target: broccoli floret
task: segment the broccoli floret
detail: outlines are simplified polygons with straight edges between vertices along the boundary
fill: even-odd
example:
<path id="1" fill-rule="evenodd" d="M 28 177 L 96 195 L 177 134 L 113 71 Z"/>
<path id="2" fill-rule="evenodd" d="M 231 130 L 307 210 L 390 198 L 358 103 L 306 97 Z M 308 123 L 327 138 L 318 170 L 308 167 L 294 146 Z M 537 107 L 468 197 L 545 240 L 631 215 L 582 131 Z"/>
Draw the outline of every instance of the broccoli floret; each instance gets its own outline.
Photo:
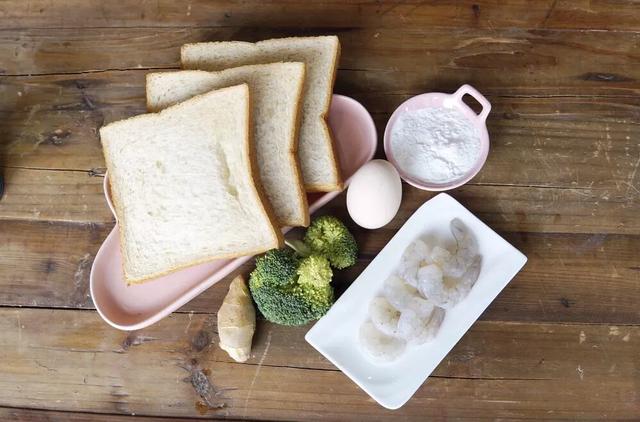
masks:
<path id="1" fill-rule="evenodd" d="M 324 315 L 329 309 L 333 303 L 333 289 L 330 284 L 333 274 L 329 262 L 325 257 L 318 255 L 312 255 L 301 260 L 297 273 L 299 277 L 298 284 L 295 289 L 300 296 L 307 298 L 307 301 L 319 316 Z"/>
<path id="2" fill-rule="evenodd" d="M 250 275 L 249 286 L 254 300 L 258 308 L 265 318 L 272 322 L 285 325 L 302 325 L 319 318 L 328 311 L 334 300 L 334 292 L 330 283 L 333 275 L 331 267 L 342 269 L 354 264 L 357 256 L 357 245 L 352 235 L 340 220 L 331 216 L 324 216 L 314 220 L 305 235 L 304 241 L 289 241 L 291 248 L 272 250 L 256 260 L 256 268 Z"/>
<path id="3" fill-rule="evenodd" d="M 355 264 L 357 256 L 357 245 L 353 236 L 342 222 L 338 218 L 331 216 L 321 216 L 313 221 L 307 230 L 304 239 L 305 243 L 309 246 L 314 253 L 325 256 L 333 267 L 340 269 L 346 268 Z"/>
<path id="4" fill-rule="evenodd" d="M 284 325 L 302 325 L 319 318 L 327 312 L 333 302 L 333 290 L 330 284 L 332 273 L 328 262 L 324 257 L 312 256 L 300 259 L 293 250 L 286 248 L 278 250 L 272 250 L 256 260 L 256 269 L 251 273 L 249 285 L 253 298 L 262 314 L 269 321 Z"/>
<path id="5" fill-rule="evenodd" d="M 256 259 L 256 267 L 252 274 L 259 278 L 261 282 L 271 286 L 276 286 L 280 285 L 285 286 L 294 283 L 297 275 L 297 270 L 299 263 L 299 259 L 294 251 L 288 248 L 282 249 L 273 249 L 269 251 L 264 255 Z"/>
<path id="6" fill-rule="evenodd" d="M 324 256 L 318 255 L 312 255 L 302 260 L 297 270 L 297 273 L 299 277 L 298 284 L 305 286 L 319 287 L 323 287 L 329 284 L 333 274 L 328 260 Z"/>

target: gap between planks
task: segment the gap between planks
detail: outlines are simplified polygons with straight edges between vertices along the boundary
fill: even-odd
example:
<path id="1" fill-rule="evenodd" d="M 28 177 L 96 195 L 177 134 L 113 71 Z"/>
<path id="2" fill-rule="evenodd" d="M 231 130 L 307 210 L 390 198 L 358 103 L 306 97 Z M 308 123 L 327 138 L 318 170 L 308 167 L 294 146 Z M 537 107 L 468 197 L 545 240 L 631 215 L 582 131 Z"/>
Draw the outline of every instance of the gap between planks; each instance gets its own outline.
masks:
<path id="1" fill-rule="evenodd" d="M 95 417 L 105 417 L 101 420 L 112 422 L 127 421 L 151 422 L 154 421 L 172 421 L 179 422 L 184 421 L 203 420 L 202 416 L 180 416 L 180 417 L 156 415 L 114 413 L 85 410 L 59 410 L 47 408 L 27 407 L 4 405 L 0 405 L 0 416 L 4 410 L 13 411 L 21 411 L 31 413 L 48 415 L 43 420 L 50 421 L 55 421 L 62 420 L 67 421 L 69 416 L 73 415 L 72 421 L 76 421 L 75 417 L 78 417 L 77 421 L 83 421 L 92 419 Z M 242 419 L 216 418 L 208 415 L 205 419 L 210 420 L 223 420 L 231 422 L 246 421 L 252 421 L 255 419 Z M 17 420 L 22 420 L 23 415 L 18 415 Z M 41 420 L 36 415 L 35 420 Z M 32 420 L 30 417 L 24 420 Z M 261 422 L 269 422 L 271 421 L 265 420 Z M 49 416 L 54 416 L 50 420 Z"/>
<path id="2" fill-rule="evenodd" d="M 87 173 L 91 176 L 98 177 L 104 177 L 105 167 L 99 167 L 88 169 L 66 168 L 54 168 L 40 167 L 20 166 L 8 165 L 0 166 L 0 169 L 17 169 L 24 170 L 45 171 L 76 172 Z"/>
<path id="3" fill-rule="evenodd" d="M 5 78 L 55 77 L 62 76 L 76 76 L 100 74 L 113 72 L 114 73 L 139 72 L 166 71 L 178 71 L 183 69 L 176 66 L 150 66 L 146 67 L 125 67 L 121 68 L 89 69 L 80 71 L 31 73 L 0 73 L 0 77 Z M 516 99 L 521 98 L 525 99 L 568 98 L 583 99 L 616 98 L 631 98 L 636 99 L 638 95 L 624 94 L 601 94 L 502 94 L 484 95 L 489 98 L 495 98 Z M 391 73 L 396 70 L 387 70 L 360 68 L 338 67 L 337 72 L 370 72 Z M 417 95 L 416 92 L 395 92 L 387 95 L 398 96 L 400 97 Z"/>
<path id="4" fill-rule="evenodd" d="M 60 410 L 45 408 L 12 406 L 2 405 L 0 408 L 0 415 L 7 414 L 20 420 L 28 420 L 63 421 L 68 422 L 92 420 L 114 422 L 150 422 L 165 421 L 186 422 L 206 420 L 223 420 L 229 422 L 251 422 L 255 421 L 266 422 L 279 422 L 279 420 L 273 419 L 262 419 L 217 417 L 216 415 L 196 416 L 189 416 L 187 415 L 178 417 L 172 416 L 138 414 L 114 413 L 85 410 Z M 470 420 L 474 422 L 487 421 L 493 421 L 493 418 L 479 417 L 469 417 L 456 415 L 456 420 Z M 535 418 L 519 418 L 508 418 L 512 421 L 522 421 L 539 420 Z M 558 420 L 562 420 L 573 421 L 573 419 L 565 418 L 559 418 Z"/>
<path id="5" fill-rule="evenodd" d="M 527 326 L 539 324 L 546 325 L 574 327 L 584 326 L 597 327 L 601 327 L 605 326 L 612 327 L 640 327 L 640 324 L 633 323 L 605 322 L 583 322 L 561 321 L 517 321 L 493 319 L 489 320 L 478 319 L 477 322 L 487 325 L 520 326 Z M 87 308 L 45 306 L 17 305 L 1 304 L 0 310 L 7 309 L 23 310 L 48 311 L 83 312 L 90 313 L 97 312 L 95 308 Z M 187 311 L 178 309 L 170 314 L 191 315 L 201 315 L 212 316 L 217 314 L 217 312 L 193 311 Z M 151 328 L 154 324 L 138 330 L 128 331 L 113 329 L 118 332 L 127 333 L 139 332 Z M 272 324 L 267 321 L 259 318 L 258 321 L 267 324 Z M 308 369 L 292 366 L 290 368 Z M 509 379 L 507 378 L 490 378 L 493 379 Z M 95 351 L 86 351 L 92 353 Z M 104 322 L 105 326 L 108 323 Z M 81 350 L 78 352 L 85 352 Z M 545 378 L 538 378 L 541 380 Z"/>
<path id="6" fill-rule="evenodd" d="M 120 68 L 90 69 L 81 71 L 59 72 L 33 73 L 8 74 L 0 73 L 0 77 L 5 78 L 56 77 L 61 76 L 77 76 L 107 73 L 145 72 L 154 71 L 178 71 L 183 69 L 175 66 L 160 66 L 158 67 L 128 67 Z M 628 98 L 637 99 L 637 95 L 621 93 L 607 94 L 598 93 L 594 94 L 556 94 L 551 93 L 547 94 L 484 94 L 488 98 L 521 99 L 553 99 L 557 98 L 576 99 L 605 99 L 609 98 L 613 99 Z M 396 72 L 393 70 L 389 70 L 358 68 L 338 67 L 336 71 L 351 72 Z M 390 96 L 405 97 L 417 95 L 416 92 L 392 92 L 384 95 Z M 391 114 L 371 112 L 372 115 L 377 114 Z"/>
<path id="7" fill-rule="evenodd" d="M 9 32 L 35 30 L 46 31 L 54 31 L 75 30 L 79 31 L 88 30 L 187 30 L 195 29 L 202 30 L 251 28 L 255 25 L 202 25 L 194 24 L 192 25 L 147 25 L 125 26 L 54 26 L 50 27 L 32 26 L 1 28 L 0 32 Z M 525 31 L 535 31 L 539 33 L 552 32 L 575 33 L 610 33 L 636 35 L 640 34 L 640 30 L 628 29 L 570 28 L 561 28 L 532 26 L 513 26 L 494 28 L 499 30 L 514 29 Z M 391 29 L 393 26 L 377 25 L 354 25 L 329 27 L 322 25 L 317 28 L 313 27 L 304 28 L 312 31 L 316 29 L 328 33 L 337 33 L 355 30 L 362 30 Z M 406 31 L 416 33 L 450 33 L 456 30 L 468 30 L 470 26 L 446 26 L 430 25 L 428 31 L 418 27 L 409 27 Z M 267 28 L 284 32 L 296 31 L 299 27 L 288 25 L 277 25 Z M 492 29 L 487 27 L 482 29 Z"/>
<path id="8" fill-rule="evenodd" d="M 236 362 L 232 360 L 210 358 L 210 363 L 230 365 L 232 367 L 254 367 L 257 371 L 261 368 L 270 368 L 278 370 L 307 371 L 311 371 L 315 373 L 321 372 L 332 373 L 338 373 L 343 371 L 336 367 L 331 368 L 309 367 L 294 365 L 282 365 L 259 362 Z M 498 377 L 477 376 L 479 377 L 467 376 L 443 375 L 431 374 L 428 378 L 450 380 L 485 381 L 552 381 L 557 379 L 555 378 L 525 377 Z M 52 351 L 53 352 L 75 353 L 98 354 L 111 354 L 109 353 L 121 354 L 125 352 L 118 350 L 101 350 L 45 347 L 30 345 L 31 349 Z M 46 366 L 34 361 L 37 365 L 46 369 L 51 369 Z M 625 325 L 616 325 L 616 327 L 622 327 Z M 135 333 L 142 330 L 140 330 L 128 333 Z M 215 347 L 213 342 L 209 345 Z M 544 325 L 555 325 L 549 323 Z M 123 334 L 128 332 L 122 331 Z M 637 327 L 637 324 L 632 327 Z M 594 324 L 588 324 L 593 326 Z M 174 350 L 169 352 L 175 352 Z"/>
<path id="9" fill-rule="evenodd" d="M 531 184 L 503 183 L 468 182 L 464 186 L 477 186 L 500 187 L 529 188 L 554 189 L 578 190 L 592 191 L 594 188 L 586 186 L 559 186 L 553 185 Z M 4 166 L 0 166 L 0 169 L 14 169 L 40 171 L 52 171 L 88 173 L 93 177 L 104 177 L 105 167 L 86 169 L 49 168 L 43 167 L 17 166 L 6 165 Z"/>
<path id="10" fill-rule="evenodd" d="M 166 67 L 148 67 L 126 68 L 117 68 L 95 69 L 91 69 L 73 72 L 60 72 L 38 73 L 9 74 L 0 73 L 0 77 L 7 78 L 11 77 L 15 78 L 22 77 L 32 77 L 55 76 L 75 75 L 94 74 L 113 72 L 145 71 L 164 70 L 180 70 L 180 68 L 173 66 Z"/>

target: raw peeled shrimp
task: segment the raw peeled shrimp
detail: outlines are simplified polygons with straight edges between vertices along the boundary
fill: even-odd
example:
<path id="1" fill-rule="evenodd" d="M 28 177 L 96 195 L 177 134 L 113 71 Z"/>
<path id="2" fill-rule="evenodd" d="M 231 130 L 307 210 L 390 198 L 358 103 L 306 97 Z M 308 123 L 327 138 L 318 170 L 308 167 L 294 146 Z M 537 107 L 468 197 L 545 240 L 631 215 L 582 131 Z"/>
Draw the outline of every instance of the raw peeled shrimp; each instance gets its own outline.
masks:
<path id="1" fill-rule="evenodd" d="M 427 317 L 433 313 L 434 309 L 434 304 L 420 296 L 416 296 L 411 299 L 408 305 L 405 309 L 411 310 L 421 317 L 423 318 Z"/>
<path id="2" fill-rule="evenodd" d="M 398 332 L 400 337 L 407 341 L 407 343 L 417 345 L 423 344 L 433 339 L 437 333 L 444 318 L 446 312 L 443 308 L 436 307 L 429 318 L 422 318 L 414 312 L 410 310 L 403 311 L 398 322 Z"/>
<path id="3" fill-rule="evenodd" d="M 390 276 L 385 282 L 383 288 L 383 297 L 377 297 L 372 300 L 369 306 L 370 319 L 360 327 L 359 338 L 362 350 L 373 359 L 380 362 L 391 362 L 400 357 L 408 345 L 420 345 L 432 340 L 436 335 L 445 317 L 446 310 L 456 305 L 466 297 L 476 282 L 481 269 L 481 260 L 477 241 L 473 234 L 461 220 L 456 218 L 450 222 L 450 229 L 456 243 L 454 250 L 449 250 L 439 245 L 430 245 L 419 239 L 412 242 L 403 253 L 397 274 Z"/>
<path id="4" fill-rule="evenodd" d="M 474 235 L 460 219 L 454 218 L 450 223 L 450 229 L 453 236 L 456 241 L 456 249 L 454 254 L 452 254 L 451 259 L 444 268 L 445 276 L 450 277 L 461 277 L 477 256 L 479 252 L 477 241 Z"/>
<path id="5" fill-rule="evenodd" d="M 435 264 L 442 268 L 450 261 L 452 260 L 453 256 L 450 251 L 440 246 L 436 245 L 431 249 L 429 257 L 428 264 Z"/>
<path id="6" fill-rule="evenodd" d="M 386 298 L 382 297 L 376 297 L 369 303 L 369 315 L 374 326 L 383 333 L 390 336 L 397 336 L 398 321 L 400 317 L 400 312 L 390 304 Z"/>
<path id="7" fill-rule="evenodd" d="M 416 288 L 418 284 L 418 273 L 421 267 L 431 264 L 436 264 L 442 269 L 445 276 L 457 278 L 463 275 L 472 261 L 478 253 L 478 245 L 474 235 L 460 219 L 454 218 L 450 223 L 450 230 L 456 242 L 454 253 L 438 245 L 432 247 L 420 239 L 413 241 L 405 250 L 402 257 L 399 269 L 399 275 L 409 284 Z"/>
<path id="8" fill-rule="evenodd" d="M 360 327 L 359 334 L 360 343 L 363 349 L 369 356 L 375 360 L 383 362 L 390 362 L 395 360 L 404 353 L 406 346 L 406 342 L 401 339 L 387 335 L 377 329 L 371 321 L 367 321 Z"/>
<path id="9" fill-rule="evenodd" d="M 429 264 L 436 264 L 441 268 L 445 277 L 459 278 L 463 275 L 475 257 L 478 253 L 478 247 L 476 239 L 460 219 L 456 218 L 450 222 L 450 230 L 456 242 L 456 246 L 453 253 L 446 249 L 440 246 L 435 246 L 430 250 L 428 259 L 425 262 Z"/>
<path id="10" fill-rule="evenodd" d="M 407 283 L 400 277 L 396 275 L 392 275 L 384 282 L 383 289 L 383 293 L 393 307 L 399 310 L 406 308 L 411 300 L 412 297 L 419 297 L 418 291 L 412 286 Z"/>
<path id="11" fill-rule="evenodd" d="M 454 277 L 459 276 L 465 271 L 460 271 L 458 264 L 460 260 L 456 260 L 454 255 L 448 250 L 440 246 L 434 246 L 431 252 L 429 262 L 434 265 L 441 269 L 442 273 L 446 276 L 450 276 Z"/>
<path id="12" fill-rule="evenodd" d="M 465 298 L 477 280 L 481 267 L 481 258 L 477 255 L 460 278 L 445 277 L 442 271 L 434 264 L 423 267 L 419 270 L 418 277 L 418 286 L 420 293 L 438 306 L 443 308 L 448 309 L 454 306 Z"/>
<path id="13" fill-rule="evenodd" d="M 391 275 L 385 282 L 383 288 L 383 294 L 388 301 L 393 307 L 401 312 L 406 309 L 411 309 L 422 317 L 430 315 L 433 310 L 433 304 L 421 296 L 417 289 L 407 283 L 400 277 L 396 275 Z"/>
<path id="14" fill-rule="evenodd" d="M 417 285 L 417 273 L 420 267 L 428 263 L 426 260 L 428 259 L 430 252 L 430 248 L 425 242 L 420 239 L 416 239 L 406 248 L 402 256 L 399 269 L 399 273 L 406 282 L 414 287 Z"/>

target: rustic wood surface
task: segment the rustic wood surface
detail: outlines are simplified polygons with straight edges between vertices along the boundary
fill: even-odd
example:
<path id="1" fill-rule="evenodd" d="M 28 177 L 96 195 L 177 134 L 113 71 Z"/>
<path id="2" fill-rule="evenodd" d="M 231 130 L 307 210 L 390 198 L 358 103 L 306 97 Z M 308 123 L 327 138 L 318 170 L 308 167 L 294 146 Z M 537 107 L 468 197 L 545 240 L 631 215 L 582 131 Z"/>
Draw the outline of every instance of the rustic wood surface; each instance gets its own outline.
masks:
<path id="1" fill-rule="evenodd" d="M 0 419 L 50 421 L 217 418 L 274 420 L 493 419 L 636 419 L 640 412 L 640 2 L 632 0 L 386 1 L 192 1 L 5 0 L 0 2 L 0 167 L 6 182 L 5 196 L 0 202 Z M 229 283 L 225 279 L 160 323 L 138 332 L 120 332 L 107 326 L 95 311 L 88 292 L 89 272 L 96 252 L 114 223 L 102 194 L 104 163 L 96 130 L 104 123 L 144 112 L 144 77 L 147 72 L 178 68 L 180 45 L 186 42 L 327 33 L 339 34 L 343 48 L 335 91 L 358 99 L 371 111 L 380 134 L 392 110 L 409 96 L 428 91 L 451 91 L 463 83 L 472 83 L 494 104 L 488 123 L 492 145 L 487 165 L 472 182 L 450 193 L 527 255 L 530 262 L 492 304 L 407 405 L 395 412 L 384 410 L 303 341 L 307 327 L 290 328 L 259 322 L 252 357 L 245 365 L 232 362 L 217 346 L 216 313 Z M 363 251 L 356 266 L 337 275 L 338 291 L 345 289 L 429 194 L 404 185 L 403 205 L 395 220 L 382 230 L 370 231 L 351 226 Z M 322 210 L 347 219 L 343 194 Z M 250 272 L 251 262 L 239 270 Z"/>

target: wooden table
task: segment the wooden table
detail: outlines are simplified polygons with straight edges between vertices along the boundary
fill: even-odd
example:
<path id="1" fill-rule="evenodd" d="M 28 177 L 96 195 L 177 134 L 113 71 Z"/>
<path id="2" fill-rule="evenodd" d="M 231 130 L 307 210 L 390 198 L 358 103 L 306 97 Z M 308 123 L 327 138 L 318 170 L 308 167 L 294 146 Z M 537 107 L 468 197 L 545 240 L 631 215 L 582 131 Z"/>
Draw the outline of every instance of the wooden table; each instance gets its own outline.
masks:
<path id="1" fill-rule="evenodd" d="M 0 164 L 6 180 L 6 195 L 0 202 L 0 419 L 73 420 L 124 420 L 128 414 L 148 421 L 155 417 L 355 420 L 451 418 L 494 419 L 638 418 L 640 407 L 640 2 L 611 0 L 409 1 L 397 2 L 334 0 L 318 2 L 185 1 L 5 0 L 0 3 Z M 339 34 L 343 49 L 335 91 L 358 99 L 372 112 L 380 134 L 392 110 L 410 95 L 430 91 L 451 91 L 468 82 L 485 94 L 494 106 L 488 124 L 493 145 L 485 169 L 469 184 L 450 193 L 529 257 L 527 266 L 500 295 L 406 406 L 395 412 L 384 410 L 302 340 L 308 327 L 290 328 L 259 322 L 251 361 L 237 365 L 217 347 L 215 316 L 229 282 L 223 281 L 156 325 L 138 332 L 124 333 L 108 327 L 95 311 L 87 288 L 92 259 L 114 222 L 102 195 L 103 158 L 96 131 L 103 123 L 144 112 L 144 77 L 149 70 L 178 68 L 180 46 L 187 42 L 230 39 L 255 40 L 276 35 Z M 392 224 L 370 232 L 351 226 L 363 251 L 356 267 L 337 276 L 340 289 L 356 277 L 415 209 L 433 195 L 405 186 L 402 208 Z M 325 208 L 326 212 L 346 217 L 343 195 Z"/>

